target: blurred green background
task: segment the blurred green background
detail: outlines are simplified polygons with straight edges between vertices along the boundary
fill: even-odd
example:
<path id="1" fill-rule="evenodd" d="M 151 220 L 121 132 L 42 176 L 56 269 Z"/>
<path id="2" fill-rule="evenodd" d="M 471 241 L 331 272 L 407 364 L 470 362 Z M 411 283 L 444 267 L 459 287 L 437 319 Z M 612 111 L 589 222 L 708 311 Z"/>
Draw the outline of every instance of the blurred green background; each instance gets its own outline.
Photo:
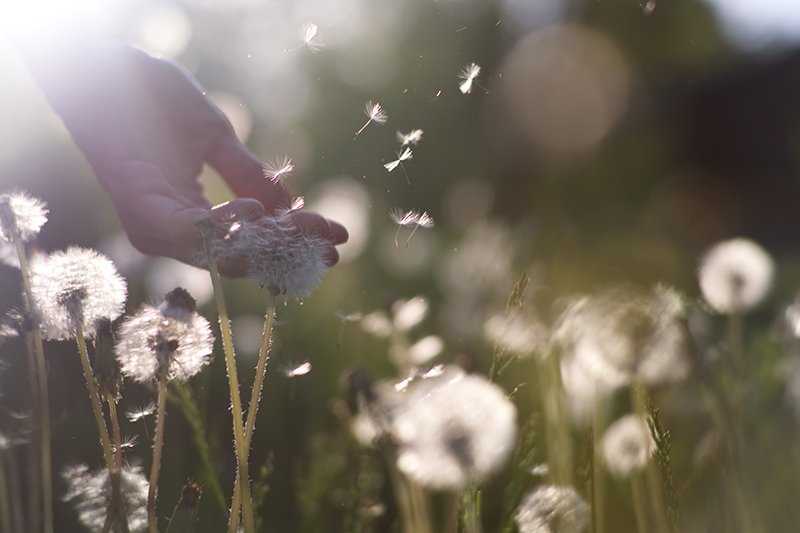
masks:
<path id="1" fill-rule="evenodd" d="M 274 346 L 251 456 L 252 472 L 272 463 L 262 514 L 271 531 L 340 531 L 342 493 L 347 488 L 347 463 L 356 457 L 332 408 L 345 394 L 340 375 L 358 365 L 380 380 L 395 377 L 386 344 L 336 315 L 389 309 L 395 300 L 422 295 L 431 303 L 431 314 L 413 335 L 441 335 L 446 347 L 436 362 L 459 361 L 485 373 L 492 349 L 480 335 L 485 319 L 501 310 L 523 268 L 533 277 L 538 301 L 547 305 L 562 295 L 624 280 L 645 285 L 662 280 L 696 296 L 696 259 L 712 242 L 740 234 L 755 239 L 777 257 L 780 271 L 772 304 L 790 301 L 800 281 L 796 268 L 800 235 L 800 49 L 800 8 L 788 2 L 673 0 L 297 0 L 199 0 L 195 1 L 122 1 L 94 6 L 100 24 L 152 53 L 175 58 L 192 72 L 230 118 L 240 137 L 265 161 L 288 154 L 296 168 L 288 183 L 314 209 L 345 224 L 351 232 L 341 260 L 310 299 L 279 306 Z M 20 186 L 49 204 L 50 218 L 37 243 L 46 251 L 77 245 L 96 248 L 113 259 L 129 285 L 129 312 L 180 284 L 192 292 L 214 323 L 208 275 L 170 260 L 143 257 L 130 247 L 104 192 L 12 49 L 0 40 L 0 191 Z M 52 390 L 55 467 L 78 461 L 101 464 L 76 352 L 70 343 L 46 346 Z M 191 383 L 206 417 L 209 439 L 225 490 L 232 486 L 234 467 L 224 363 L 219 353 L 210 367 Z M 251 383 L 267 296 L 248 280 L 230 280 L 225 284 L 243 383 Z M 170 405 L 159 509 L 167 515 L 187 479 L 203 479 L 188 427 L 176 405 Z M 0 376 L 4 403 L 24 411 L 22 343 L 17 338 L 0 347 L 6 369 Z M 389 210 L 396 207 L 429 212 L 437 225 L 396 246 Z M 411 188 L 399 168 L 390 174 L 383 167 L 400 147 L 394 134 L 420 128 L 425 134 L 404 166 Z M 0 265 L 0 312 L 19 305 L 19 278 L 13 269 Z M 320 475 L 319 514 L 312 516 L 297 490 L 313 468 L 328 472 Z M 389 115 L 386 125 L 370 124 L 355 141 L 366 101 L 379 102 Z M 206 494 L 199 531 L 220 531 L 225 519 Z M 201 177 L 213 202 L 230 200 L 229 190 L 209 170 Z M 460 93 L 458 73 L 471 62 L 483 68 L 470 94 Z M 128 457 L 149 457 L 149 441 L 139 421 L 122 429 L 140 438 Z M 324 48 L 316 54 L 301 43 L 302 24 L 315 23 Z M 148 401 L 153 391 L 127 383 L 121 409 Z M 76 531 L 74 512 L 59 502 L 55 514 L 61 531 Z M 307 360 L 314 366 L 309 374 L 288 380 L 278 369 Z M 786 495 L 776 495 L 766 503 L 784 525 Z M 781 424 L 795 425 L 778 391 L 772 391 Z M 674 424 L 676 439 L 690 441 L 697 431 Z M 21 6 L 17 20 L 12 9 L 2 28 L 25 23 Z M 521 380 L 507 375 L 500 381 L 511 391 Z M 782 450 L 793 443 L 786 428 Z M 486 516 L 497 516 L 491 497 Z M 767 323 L 773 311 L 755 321 Z"/>

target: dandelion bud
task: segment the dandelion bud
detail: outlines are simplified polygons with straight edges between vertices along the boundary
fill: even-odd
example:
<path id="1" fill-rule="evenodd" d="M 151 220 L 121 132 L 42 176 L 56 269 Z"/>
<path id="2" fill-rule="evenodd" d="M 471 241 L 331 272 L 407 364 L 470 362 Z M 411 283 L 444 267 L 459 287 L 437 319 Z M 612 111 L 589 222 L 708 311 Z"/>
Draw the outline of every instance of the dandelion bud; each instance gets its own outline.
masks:
<path id="1" fill-rule="evenodd" d="M 118 362 L 114 355 L 114 335 L 112 329 L 112 322 L 107 318 L 100 318 L 95 321 L 94 328 L 96 332 L 94 343 L 95 348 L 94 371 L 101 396 L 108 401 L 117 401 L 119 397 L 119 391 L 122 379 Z"/>
<path id="2" fill-rule="evenodd" d="M 397 461 L 398 468 L 415 481 L 433 489 L 456 490 L 485 478 L 503 466 L 514 445 L 516 434 L 516 408 L 508 399 L 500 387 L 477 375 L 466 375 L 452 367 L 445 369 L 441 376 L 414 381 L 393 419 L 392 433 L 399 446 Z"/>
<path id="3" fill-rule="evenodd" d="M 31 261 L 31 285 L 40 319 L 42 332 L 46 339 L 65 340 L 75 336 L 77 325 L 81 327 L 86 336 L 92 337 L 96 334 L 95 326 L 99 318 L 115 319 L 123 312 L 126 295 L 126 284 L 109 258 L 93 250 L 70 246 L 66 251 L 55 252 L 46 258 Z"/>
<path id="4" fill-rule="evenodd" d="M 107 517 L 108 509 L 112 502 L 112 485 L 108 469 L 91 472 L 87 465 L 75 465 L 64 470 L 63 476 L 68 488 L 63 499 L 73 503 L 80 522 L 93 532 L 102 530 Z M 147 530 L 147 500 L 149 483 L 139 467 L 123 466 L 121 472 L 120 487 L 123 503 L 127 516 L 128 525 L 130 533 L 139 533 Z M 119 523 L 114 523 L 110 531 L 119 531 Z"/>
<path id="5" fill-rule="evenodd" d="M 774 273 L 774 263 L 769 254 L 755 242 L 741 237 L 718 243 L 705 254 L 701 261 L 698 273 L 699 285 L 705 299 L 718 313 L 728 314 L 749 310 L 758 305 L 765 298 L 771 287 Z"/>
<path id="6" fill-rule="evenodd" d="M 185 289 L 179 288 L 170 292 L 163 303 L 158 308 L 146 305 L 137 313 L 122 324 L 119 331 L 119 341 L 115 350 L 122 374 L 139 382 L 157 381 L 162 372 L 166 372 L 166 380 L 185 381 L 200 371 L 209 361 L 209 357 L 213 349 L 214 340 L 208 321 L 194 311 L 196 304 Z"/>
<path id="7" fill-rule="evenodd" d="M 585 500 L 576 490 L 569 486 L 543 485 L 525 495 L 518 509 L 515 517 L 520 533 L 580 533 L 587 528 L 589 520 L 589 507 Z"/>
<path id="8" fill-rule="evenodd" d="M 640 415 L 629 414 L 617 420 L 607 429 L 601 443 L 601 452 L 608 469 L 613 475 L 623 478 L 630 476 L 634 472 L 643 469 L 655 450 L 656 446 L 645 419 Z"/>

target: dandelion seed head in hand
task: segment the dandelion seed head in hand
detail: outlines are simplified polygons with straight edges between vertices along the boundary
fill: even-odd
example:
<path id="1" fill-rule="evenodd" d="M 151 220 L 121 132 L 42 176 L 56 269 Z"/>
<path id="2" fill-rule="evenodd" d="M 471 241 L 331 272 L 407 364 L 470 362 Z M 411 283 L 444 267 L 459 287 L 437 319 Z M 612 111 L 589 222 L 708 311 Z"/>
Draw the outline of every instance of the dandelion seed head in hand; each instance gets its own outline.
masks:
<path id="1" fill-rule="evenodd" d="M 264 172 L 264 176 L 274 182 L 280 182 L 289 176 L 290 176 L 294 168 L 292 161 L 288 156 L 284 156 L 265 162 L 263 166 Z"/>
<path id="2" fill-rule="evenodd" d="M 590 510 L 589 506 L 582 496 L 570 486 L 542 485 L 524 496 L 518 508 L 515 518 L 520 533 L 580 533 L 586 530 L 589 522 Z"/>
<path id="3" fill-rule="evenodd" d="M 180 295 L 174 299 L 169 298 L 158 307 L 146 305 L 138 312 L 124 321 L 120 328 L 118 336 L 119 340 L 115 350 L 123 375 L 140 382 L 149 382 L 158 381 L 161 370 L 166 370 L 168 381 L 186 381 L 208 364 L 214 341 L 208 321 L 194 311 L 175 303 L 177 301 L 185 301 L 187 293 L 184 289 L 177 289 L 169 294 L 171 295 L 177 291 Z"/>
<path id="4" fill-rule="evenodd" d="M 634 472 L 644 468 L 656 449 L 656 444 L 653 439 L 645 419 L 641 415 L 630 414 L 622 417 L 609 426 L 601 442 L 601 454 L 608 469 L 613 475 L 622 478 L 626 478 Z"/>
<path id="5" fill-rule="evenodd" d="M 0 194 L 0 221 L 2 221 L 0 236 L 4 237 L 6 241 L 11 242 L 13 237 L 7 231 L 14 226 L 19 233 L 22 242 L 27 242 L 37 235 L 42 227 L 47 221 L 47 212 L 46 203 L 21 191 L 13 191 Z"/>
<path id="6" fill-rule="evenodd" d="M 72 502 L 82 524 L 91 531 L 101 531 L 104 525 L 112 497 L 112 488 L 108 469 L 102 469 L 92 473 L 86 465 L 75 465 L 65 469 L 62 474 L 67 486 L 67 490 L 63 498 L 66 502 Z M 130 533 L 139 533 L 147 530 L 147 503 L 149 484 L 147 479 L 138 466 L 122 466 L 120 488 L 127 517 Z M 111 531 L 119 531 L 119 524 L 113 524 Z"/>
<path id="7" fill-rule="evenodd" d="M 416 129 L 404 135 L 401 131 L 396 131 L 396 136 L 398 141 L 403 146 L 410 144 L 416 145 L 421 139 L 424 131 L 420 129 Z"/>
<path id="8" fill-rule="evenodd" d="M 471 92 L 473 84 L 481 70 L 481 67 L 475 63 L 471 63 L 463 68 L 461 72 L 459 73 L 458 78 L 464 81 L 459 85 L 459 89 L 463 94 L 467 94 Z"/>
<path id="9" fill-rule="evenodd" d="M 407 392 L 406 397 L 392 421 L 392 433 L 398 445 L 397 467 L 416 482 L 433 489 L 457 490 L 471 483 L 482 480 L 503 466 L 514 446 L 516 434 L 516 410 L 500 387 L 477 375 L 466 375 L 459 371 L 450 370 L 439 377 L 414 381 Z"/>
<path id="10" fill-rule="evenodd" d="M 264 218 L 257 221 L 241 221 L 239 229 L 231 234 L 230 239 L 217 239 L 212 243 L 213 251 L 219 259 L 237 260 L 244 261 L 248 266 L 248 275 L 263 287 L 278 295 L 285 295 L 301 299 L 311 294 L 321 281 L 321 277 L 327 269 L 325 258 L 331 242 L 319 236 L 303 234 L 294 224 L 292 213 L 274 218 Z"/>
<path id="11" fill-rule="evenodd" d="M 719 313 L 726 314 L 748 311 L 762 302 L 771 288 L 774 275 L 774 263 L 770 255 L 758 244 L 746 238 L 736 238 L 718 243 L 707 252 L 701 260 L 698 272 L 699 285 L 705 299 L 712 308 Z"/>
<path id="12" fill-rule="evenodd" d="M 95 327 L 99 319 L 115 320 L 123 311 L 127 293 L 126 284 L 109 258 L 93 250 L 76 247 L 71 247 L 64 251 L 57 251 L 46 257 L 31 262 L 31 286 L 40 316 L 42 333 L 46 339 L 61 340 L 72 338 L 76 333 L 76 324 L 80 324 L 86 336 L 93 337 L 96 332 Z"/>

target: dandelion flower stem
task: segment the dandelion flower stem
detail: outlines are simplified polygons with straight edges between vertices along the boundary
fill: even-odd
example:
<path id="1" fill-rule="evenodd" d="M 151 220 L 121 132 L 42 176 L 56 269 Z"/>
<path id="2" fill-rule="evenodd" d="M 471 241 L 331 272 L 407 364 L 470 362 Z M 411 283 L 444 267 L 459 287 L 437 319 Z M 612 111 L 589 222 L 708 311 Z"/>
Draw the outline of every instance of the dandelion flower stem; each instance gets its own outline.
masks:
<path id="1" fill-rule="evenodd" d="M 5 464 L 5 455 L 4 450 L 0 449 L 0 526 L 2 533 L 12 533 L 11 518 L 12 514 L 11 509 Z"/>
<path id="2" fill-rule="evenodd" d="M 149 533 L 157 533 L 156 494 L 163 446 L 166 405 L 167 379 L 168 366 L 161 370 L 159 380 L 157 406 L 157 414 L 150 479 L 149 483 L 148 502 L 148 515 Z"/>
<path id="3" fill-rule="evenodd" d="M 264 376 L 267 363 L 269 359 L 269 352 L 275 312 L 276 295 L 270 291 L 269 293 L 265 319 L 265 323 L 262 344 L 257 365 L 255 378 L 250 401 L 248 408 L 244 437 L 245 443 L 245 448 L 249 451 L 254 429 L 256 416 L 260 399 Z M 237 472 L 232 503 L 232 515 L 238 515 L 241 499 L 240 476 Z"/>
<path id="4" fill-rule="evenodd" d="M 233 420 L 233 424 L 237 461 L 238 475 L 241 481 L 242 503 L 242 511 L 245 533 L 255 533 L 247 463 L 247 448 L 245 444 L 241 401 L 229 319 L 227 312 L 216 262 L 212 254 L 208 253 L 210 277 L 212 281 L 219 318 L 230 388 Z M 230 523 L 235 523 L 238 529 L 238 510 L 232 506 L 231 510 Z"/>
<path id="5" fill-rule="evenodd" d="M 633 472 L 630 478 L 632 492 L 632 496 L 637 527 L 639 533 L 646 533 L 651 530 L 648 529 L 645 489 L 645 487 L 640 472 Z"/>
<path id="6" fill-rule="evenodd" d="M 49 403 L 46 367 L 41 332 L 38 324 L 34 322 L 30 335 L 33 347 L 33 357 L 35 361 L 31 361 L 30 366 L 31 370 L 36 369 L 37 380 L 34 384 L 34 389 L 38 389 L 38 399 L 34 391 L 34 406 L 41 418 L 40 434 L 41 438 L 41 474 L 44 533 L 53 533 L 52 482 L 51 436 Z M 31 287 L 30 274 L 24 249 L 18 229 L 14 228 L 11 232 L 13 243 L 18 256 L 25 297 L 26 311 L 31 312 L 35 302 Z"/>
<path id="7" fill-rule="evenodd" d="M 605 418 L 603 410 L 602 402 L 595 400 L 593 410 L 592 443 L 592 512 L 593 525 L 592 529 L 593 533 L 605 533 L 605 479 L 604 470 L 600 456 L 600 447 L 601 437 L 605 430 Z"/>
<path id="8" fill-rule="evenodd" d="M 114 471 L 114 460 L 108 432 L 105 422 L 95 380 L 90 363 L 86 346 L 82 325 L 77 320 L 76 325 L 76 338 L 81 357 L 83 369 L 95 418 L 100 436 L 107 467 L 110 473 Z"/>

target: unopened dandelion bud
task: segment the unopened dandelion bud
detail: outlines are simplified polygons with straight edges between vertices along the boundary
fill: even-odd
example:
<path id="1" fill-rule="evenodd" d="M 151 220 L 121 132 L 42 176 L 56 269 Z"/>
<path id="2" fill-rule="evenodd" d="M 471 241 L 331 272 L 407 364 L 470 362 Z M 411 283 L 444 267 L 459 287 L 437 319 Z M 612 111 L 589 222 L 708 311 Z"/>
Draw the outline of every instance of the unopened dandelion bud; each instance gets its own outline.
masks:
<path id="1" fill-rule="evenodd" d="M 94 340 L 95 353 L 94 360 L 94 372 L 101 397 L 109 401 L 117 401 L 119 397 L 120 386 L 122 381 L 119 364 L 114 354 L 114 345 L 115 341 L 110 318 L 98 318 L 95 322 L 94 328 L 96 332 Z"/>

